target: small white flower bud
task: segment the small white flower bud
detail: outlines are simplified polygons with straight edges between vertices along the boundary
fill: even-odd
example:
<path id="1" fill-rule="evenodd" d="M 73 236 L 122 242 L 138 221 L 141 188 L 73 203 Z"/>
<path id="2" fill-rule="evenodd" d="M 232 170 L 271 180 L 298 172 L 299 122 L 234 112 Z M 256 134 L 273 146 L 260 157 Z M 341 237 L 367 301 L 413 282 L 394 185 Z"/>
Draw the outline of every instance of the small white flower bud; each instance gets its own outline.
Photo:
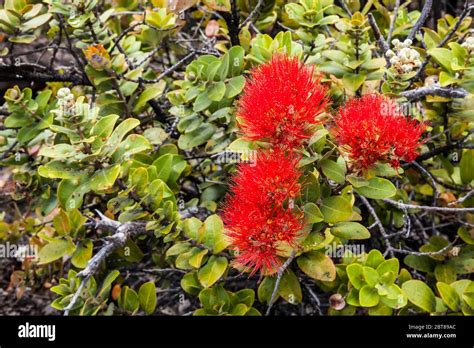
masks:
<path id="1" fill-rule="evenodd" d="M 62 88 L 60 88 L 57 93 L 57 97 L 60 98 L 64 98 L 69 95 L 71 94 L 70 89 L 66 87 Z"/>
<path id="2" fill-rule="evenodd" d="M 395 57 L 395 52 L 393 50 L 389 50 L 386 52 L 386 56 L 389 58 L 393 57 L 394 55 Z"/>

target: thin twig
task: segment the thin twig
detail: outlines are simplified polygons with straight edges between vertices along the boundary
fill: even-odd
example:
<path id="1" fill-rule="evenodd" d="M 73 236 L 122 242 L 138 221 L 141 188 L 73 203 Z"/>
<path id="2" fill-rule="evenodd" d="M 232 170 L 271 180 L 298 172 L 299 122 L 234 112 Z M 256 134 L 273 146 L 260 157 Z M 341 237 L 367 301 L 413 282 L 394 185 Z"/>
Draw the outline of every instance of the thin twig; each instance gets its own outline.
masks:
<path id="1" fill-rule="evenodd" d="M 345 0 L 338 0 L 338 2 L 341 7 L 351 19 L 352 15 L 352 14 L 350 10 L 345 2 Z"/>
<path id="2" fill-rule="evenodd" d="M 384 241 L 386 245 L 387 249 L 386 253 L 389 253 L 392 258 L 394 256 L 392 251 L 391 250 L 392 248 L 391 243 L 383 225 L 375 210 L 370 203 L 364 196 L 360 195 L 358 196 L 369 211 L 378 227 Z"/>
<path id="3" fill-rule="evenodd" d="M 321 305 L 321 303 L 318 297 L 311 288 L 308 284 L 304 283 L 303 284 L 310 295 L 315 304 L 316 311 L 318 312 L 318 315 L 322 316 L 323 314 L 320 307 Z"/>
<path id="4" fill-rule="evenodd" d="M 375 19 L 371 13 L 369 13 L 368 16 L 368 20 L 378 44 L 382 51 L 382 54 L 386 61 L 388 67 L 391 65 L 390 60 L 387 56 L 386 53 L 389 49 L 389 45 L 385 40 L 375 20 Z"/>
<path id="5" fill-rule="evenodd" d="M 97 211 L 100 218 L 101 219 L 95 222 L 95 228 L 102 228 L 108 230 L 113 230 L 116 232 L 106 239 L 104 246 L 99 251 L 99 252 L 90 259 L 86 267 L 75 276 L 81 280 L 81 283 L 75 293 L 69 304 L 64 310 L 64 315 L 69 315 L 70 311 L 73 309 L 79 298 L 85 285 L 92 276 L 98 271 L 101 264 L 106 258 L 116 250 L 124 246 L 127 240 L 132 236 L 145 233 L 146 231 L 144 222 L 131 222 L 121 223 L 109 218 Z"/>
<path id="6" fill-rule="evenodd" d="M 411 209 L 418 209 L 426 211 L 444 212 L 453 213 L 459 213 L 474 212 L 474 208 L 458 208 L 446 207 L 430 206 L 426 206 L 410 204 L 400 202 L 389 199 L 383 199 L 383 201 L 390 204 L 402 209 L 402 208 Z"/>
<path id="7" fill-rule="evenodd" d="M 295 257 L 296 253 L 297 252 L 293 251 L 292 252 L 290 256 L 280 268 L 277 274 L 277 278 L 275 284 L 269 303 L 267 310 L 265 314 L 267 316 L 269 315 L 274 302 L 276 297 L 281 280 L 282 277 L 284 272 L 291 263 Z"/>
<path id="8" fill-rule="evenodd" d="M 474 5 L 469 5 L 469 0 L 466 0 L 463 10 L 457 21 L 453 27 L 443 39 L 439 44 L 438 47 L 442 47 L 449 41 L 459 28 L 462 23 L 472 10 L 474 10 Z"/>
<path id="9" fill-rule="evenodd" d="M 468 193 L 464 196 L 455 201 L 448 204 L 448 206 L 451 206 L 462 203 L 466 200 L 473 196 L 474 196 L 474 190 L 470 190 L 472 191 L 466 192 Z"/>
<path id="10" fill-rule="evenodd" d="M 455 89 L 433 85 L 434 86 L 427 86 L 418 88 L 411 90 L 405 91 L 400 93 L 400 96 L 404 97 L 411 101 L 412 100 L 416 100 L 421 99 L 426 96 L 439 96 L 447 98 L 463 98 L 468 96 L 469 94 L 465 89 L 461 88 L 457 88 Z"/>
<path id="11" fill-rule="evenodd" d="M 258 1 L 255 7 L 250 13 L 248 17 L 242 22 L 239 28 L 239 30 L 243 28 L 248 22 L 252 20 L 254 16 L 258 15 L 258 13 L 262 4 L 263 4 L 263 0 L 258 0 Z"/>
<path id="12" fill-rule="evenodd" d="M 141 78 L 137 79 L 133 79 L 125 77 L 126 76 L 121 76 L 124 80 L 132 82 L 138 83 L 142 82 L 148 84 L 153 84 L 159 82 L 159 81 L 173 72 L 195 55 L 198 53 L 196 51 L 192 51 L 172 66 L 164 71 L 156 78 L 152 80 L 148 80 Z"/>
<path id="13" fill-rule="evenodd" d="M 433 189 L 433 202 L 435 202 L 439 195 L 439 191 L 437 187 L 435 179 L 434 179 L 432 174 L 417 162 L 416 161 L 412 161 L 414 162 L 411 162 L 422 174 L 423 175 L 427 178 L 430 183 L 430 185 Z"/>
<path id="14" fill-rule="evenodd" d="M 419 18 L 410 32 L 407 38 L 407 39 L 412 40 L 413 40 L 418 32 L 424 24 L 426 21 L 431 11 L 433 0 L 426 0 L 420 16 Z"/>
<path id="15" fill-rule="evenodd" d="M 468 6 L 469 4 L 468 5 L 469 0 L 466 0 L 463 11 L 454 26 L 437 46 L 437 48 L 441 48 L 442 47 L 449 41 L 459 28 L 463 21 L 470 13 L 474 8 L 474 5 Z M 412 82 L 418 79 L 419 78 L 430 61 L 431 55 L 428 54 L 425 58 L 425 60 L 418 70 L 416 74 L 411 80 Z"/>
<path id="16" fill-rule="evenodd" d="M 388 44 L 390 45 L 393 34 L 393 32 L 395 28 L 396 20 L 398 16 L 398 13 L 400 5 L 400 0 L 396 0 L 395 6 L 393 12 L 391 20 L 388 34 L 387 39 Z"/>
<path id="17" fill-rule="evenodd" d="M 396 253 L 403 254 L 407 254 L 419 256 L 430 256 L 441 255 L 446 251 L 452 247 L 454 246 L 458 239 L 458 237 L 456 237 L 453 241 L 446 246 L 441 249 L 437 251 L 431 252 L 418 252 L 402 249 L 391 249 Z"/>

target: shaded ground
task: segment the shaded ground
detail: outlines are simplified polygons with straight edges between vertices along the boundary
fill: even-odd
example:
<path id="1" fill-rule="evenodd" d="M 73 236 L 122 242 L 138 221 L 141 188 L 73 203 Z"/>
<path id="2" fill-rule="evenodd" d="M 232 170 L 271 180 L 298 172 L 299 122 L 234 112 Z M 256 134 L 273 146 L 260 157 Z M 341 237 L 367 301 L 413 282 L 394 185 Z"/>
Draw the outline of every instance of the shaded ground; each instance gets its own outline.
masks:
<path id="1" fill-rule="evenodd" d="M 0 315 L 55 315 L 60 313 L 49 306 L 55 296 L 48 289 L 42 288 L 38 290 L 34 290 L 27 286 L 24 287 L 24 293 L 16 287 L 10 285 L 10 279 L 12 270 L 15 269 L 15 262 L 7 259 L 0 262 Z M 18 299 L 17 294 L 22 294 Z"/>

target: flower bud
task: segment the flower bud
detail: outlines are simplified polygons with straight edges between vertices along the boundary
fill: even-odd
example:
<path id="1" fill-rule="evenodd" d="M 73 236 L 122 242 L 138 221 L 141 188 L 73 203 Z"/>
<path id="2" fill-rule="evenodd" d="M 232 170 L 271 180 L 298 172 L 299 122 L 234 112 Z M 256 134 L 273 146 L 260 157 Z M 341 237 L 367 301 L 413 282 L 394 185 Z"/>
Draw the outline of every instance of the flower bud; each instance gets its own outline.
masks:
<path id="1" fill-rule="evenodd" d="M 394 55 L 395 57 L 395 52 L 393 50 L 389 50 L 386 52 L 386 56 L 389 58 L 393 57 Z"/>
<path id="2" fill-rule="evenodd" d="M 65 87 L 66 88 L 60 88 L 57 93 L 57 97 L 60 98 L 64 98 L 69 95 L 71 94 L 70 89 Z"/>

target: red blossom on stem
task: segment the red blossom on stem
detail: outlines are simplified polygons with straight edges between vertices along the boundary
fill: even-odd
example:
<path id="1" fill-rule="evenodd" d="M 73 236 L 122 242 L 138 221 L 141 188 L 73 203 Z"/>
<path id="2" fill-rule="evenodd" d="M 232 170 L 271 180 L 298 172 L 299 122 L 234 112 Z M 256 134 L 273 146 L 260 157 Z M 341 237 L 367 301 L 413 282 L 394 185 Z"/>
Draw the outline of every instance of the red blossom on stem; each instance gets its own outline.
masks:
<path id="1" fill-rule="evenodd" d="M 299 158 L 291 152 L 287 153 L 277 150 L 258 153 L 256 163 L 248 163 L 239 165 L 237 174 L 233 178 L 231 186 L 231 194 L 227 196 L 222 218 L 227 227 L 226 234 L 230 240 L 233 248 L 237 253 L 234 265 L 239 268 L 250 270 L 252 275 L 259 270 L 263 275 L 273 272 L 281 266 L 281 262 L 278 256 L 278 244 L 282 242 L 292 245 L 298 233 L 303 227 L 302 213 L 296 211 L 294 207 L 294 200 L 299 196 L 300 190 L 299 180 L 302 175 L 297 168 Z"/>
<path id="2" fill-rule="evenodd" d="M 388 163 L 397 169 L 401 160 L 409 162 L 414 160 L 418 154 L 417 150 L 423 142 L 420 138 L 425 129 L 426 125 L 403 115 L 398 112 L 393 101 L 381 95 L 369 94 L 357 99 L 352 99 L 341 109 L 335 119 L 335 126 L 334 130 L 337 140 L 348 153 L 352 167 L 356 171 L 363 171 L 373 166 L 377 162 Z"/>
<path id="3" fill-rule="evenodd" d="M 320 122 L 315 118 L 323 112 L 327 103 L 326 88 L 320 84 L 320 79 L 313 76 L 313 69 L 307 67 L 300 63 L 296 57 L 292 58 L 278 54 L 268 63 L 261 65 L 253 70 L 251 74 L 251 79 L 248 80 L 239 103 L 238 115 L 240 119 L 243 136 L 249 140 L 258 140 L 269 141 L 272 145 L 291 149 L 301 146 L 304 140 L 311 136 L 311 126 Z"/>

